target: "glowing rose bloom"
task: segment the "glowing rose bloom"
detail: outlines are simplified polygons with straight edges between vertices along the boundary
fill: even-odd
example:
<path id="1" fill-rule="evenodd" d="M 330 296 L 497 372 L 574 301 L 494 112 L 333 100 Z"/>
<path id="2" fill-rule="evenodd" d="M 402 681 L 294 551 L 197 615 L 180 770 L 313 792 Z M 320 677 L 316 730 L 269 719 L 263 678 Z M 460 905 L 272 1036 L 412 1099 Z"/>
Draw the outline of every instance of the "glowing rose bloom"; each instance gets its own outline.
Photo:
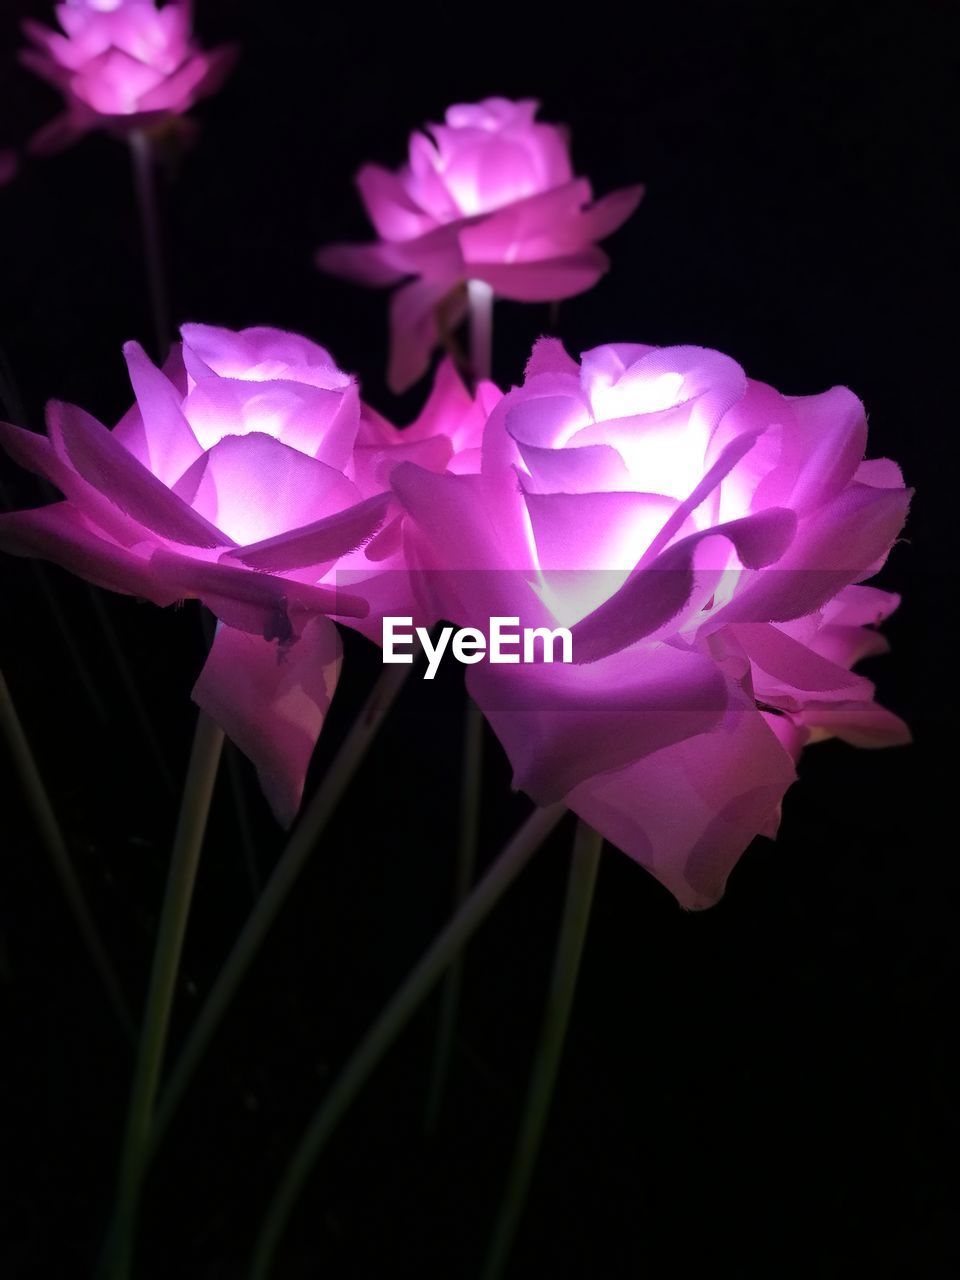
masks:
<path id="1" fill-rule="evenodd" d="M 431 393 L 414 423 L 399 429 L 364 403 L 352 461 L 354 482 L 365 497 L 388 491 L 393 470 L 404 462 L 412 462 L 434 473 L 471 474 L 480 470 L 482 438 L 487 419 L 503 395 L 491 381 L 481 381 L 473 395 L 466 389 L 449 358 L 438 364 Z M 368 616 L 351 624 L 381 646 L 383 616 L 411 616 L 416 625 L 428 625 L 432 620 L 423 614 L 408 569 L 403 540 L 404 512 L 396 506 L 378 534 L 364 546 L 362 555 L 340 562 L 336 582 L 349 591 L 359 590 L 370 605 Z"/>
<path id="2" fill-rule="evenodd" d="M 200 598 L 220 619 L 214 643 L 192 695 L 254 763 L 270 803 L 281 822 L 289 823 L 299 804 L 307 767 L 337 680 L 342 649 L 331 615 L 353 625 L 369 611 L 360 583 L 349 593 L 336 588 L 336 571 L 363 564 L 362 546 L 386 523 L 392 500 L 388 493 L 362 492 L 350 477 L 361 412 L 358 388 L 323 349 L 304 338 L 265 327 L 236 332 L 190 324 L 161 372 L 134 342 L 124 349 L 136 403 L 111 432 L 78 407 L 53 402 L 48 409 L 48 438 L 0 423 L 0 443 L 19 464 L 43 475 L 64 494 L 64 502 L 0 517 L 0 548 L 51 560 L 98 585 L 167 605 L 188 597 Z"/>
<path id="3" fill-rule="evenodd" d="M 21 52 L 21 61 L 64 94 L 67 111 L 38 133 L 31 143 L 32 150 L 47 151 L 62 147 L 88 131 L 100 127 L 124 134 L 150 126 L 168 116 L 184 114 L 197 100 L 217 90 L 235 59 L 235 50 L 228 46 L 205 52 L 193 42 L 191 0 L 172 0 L 158 9 L 155 0 L 69 0 L 55 9 L 62 33 L 28 20 L 23 28 L 35 47 Z"/>
<path id="4" fill-rule="evenodd" d="M 380 241 L 370 245 L 330 245 L 316 256 L 320 268 L 372 286 L 389 286 L 413 276 L 392 298 L 389 382 L 395 390 L 403 390 L 422 375 L 439 340 L 437 308 L 447 301 L 446 323 L 454 327 L 465 315 L 466 299 L 450 292 L 467 280 L 486 281 L 501 298 L 535 302 L 563 299 L 588 290 L 608 268 L 608 258 L 596 244 L 624 223 L 642 198 L 643 187 L 630 186 L 594 202 L 589 180 L 573 175 L 566 132 L 558 126 L 535 122 L 538 102 L 491 98 L 477 104 L 451 106 L 443 123 L 411 136 L 408 163 L 396 173 L 372 164 L 362 167 L 355 181 Z"/>
<path id="5" fill-rule="evenodd" d="M 903 723 L 873 701 L 874 686 L 850 667 L 885 644 L 872 627 L 896 608 L 897 597 L 861 584 L 878 570 L 902 527 L 910 495 L 894 462 L 863 461 L 867 430 L 862 404 L 846 388 L 791 398 L 747 377 L 733 359 L 695 347 L 603 346 L 573 362 L 555 341 L 536 346 L 523 386 L 503 398 L 485 429 L 481 475 L 438 476 L 409 463 L 394 471 L 393 486 L 408 514 L 409 555 L 426 570 L 420 583 L 431 615 L 488 631 L 491 616 L 519 618 L 521 626 L 570 627 L 573 664 L 472 665 L 467 683 L 510 756 L 516 784 L 541 804 L 561 800 L 649 870 L 688 908 L 708 906 L 721 896 L 732 867 L 755 834 L 774 835 L 802 746 L 834 735 L 856 745 L 881 746 L 909 740 Z"/>

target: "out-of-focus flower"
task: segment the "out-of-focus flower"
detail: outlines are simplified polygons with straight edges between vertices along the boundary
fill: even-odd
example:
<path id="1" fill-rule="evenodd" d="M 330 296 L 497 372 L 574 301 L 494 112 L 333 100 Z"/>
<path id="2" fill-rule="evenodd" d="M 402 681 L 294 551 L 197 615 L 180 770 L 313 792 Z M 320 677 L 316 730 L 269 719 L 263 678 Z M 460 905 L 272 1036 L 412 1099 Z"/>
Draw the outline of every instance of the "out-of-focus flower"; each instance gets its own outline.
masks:
<path id="1" fill-rule="evenodd" d="M 12 181 L 18 171 L 18 159 L 16 153 L 12 150 L 8 148 L 0 148 L 0 186 Z"/>
<path id="2" fill-rule="evenodd" d="M 903 525 L 911 495 L 890 460 L 863 461 L 868 430 L 862 404 L 845 388 L 793 398 L 749 378 L 731 358 L 703 348 L 619 345 L 594 348 L 577 365 L 556 342 L 544 341 L 534 351 L 523 385 L 501 400 L 485 429 L 481 474 L 441 476 L 407 462 L 393 472 L 393 486 L 407 512 L 408 557 L 424 570 L 420 585 L 427 614 L 486 630 L 492 617 L 518 618 L 522 626 L 572 629 L 572 664 L 472 665 L 467 684 L 509 753 L 516 785 L 544 804 L 561 800 L 649 870 L 688 908 L 708 906 L 721 896 L 730 870 L 755 834 L 774 835 L 802 746 L 832 735 L 865 747 L 908 741 L 903 723 L 874 702 L 872 682 L 850 671 L 855 662 L 886 647 L 873 627 L 896 607 L 897 597 L 861 584 L 878 571 Z"/>
<path id="3" fill-rule="evenodd" d="M 254 762 L 277 818 L 288 824 L 299 805 L 306 769 L 339 675 L 341 645 L 331 617 L 357 624 L 370 609 L 361 582 L 349 593 L 337 588 L 337 568 L 363 566 L 363 547 L 387 521 L 392 501 L 389 493 L 362 492 L 351 477 L 361 409 L 357 385 L 322 348 L 302 337 L 262 327 L 239 332 L 188 324 L 162 372 L 134 342 L 124 349 L 136 403 L 112 431 L 77 407 L 55 402 L 48 407 L 48 437 L 0 423 L 0 443 L 18 463 L 48 478 L 65 496 L 62 502 L 0 517 L 0 548 L 52 560 L 96 584 L 167 605 L 191 596 L 201 599 L 220 619 L 214 642 L 192 696 Z"/>
<path id="4" fill-rule="evenodd" d="M 410 137 L 409 162 L 396 173 L 371 163 L 360 170 L 356 184 L 380 239 L 371 245 L 332 245 L 321 250 L 316 259 L 320 268 L 372 286 L 390 286 L 412 277 L 392 298 L 389 381 L 399 391 L 421 377 L 439 338 L 437 311 L 448 300 L 445 322 L 453 327 L 465 315 L 466 298 L 450 293 L 467 280 L 485 281 L 503 298 L 534 302 L 564 299 L 589 289 L 608 267 L 608 259 L 597 243 L 625 222 L 642 197 L 643 187 L 632 185 L 594 202 L 590 182 L 573 174 L 565 130 L 534 120 L 539 103 L 492 98 L 479 103 L 450 107 L 444 121 Z"/>
<path id="5" fill-rule="evenodd" d="M 217 90 L 237 54 L 233 46 L 204 51 L 193 41 L 191 0 L 172 0 L 158 8 L 155 0 L 70 0 L 55 7 L 61 32 L 28 20 L 23 27 L 34 47 L 21 52 L 22 62 L 62 92 L 67 110 L 37 134 L 30 144 L 34 151 L 58 150 L 89 130 L 102 127 L 125 136 L 187 111 L 197 100 Z"/>

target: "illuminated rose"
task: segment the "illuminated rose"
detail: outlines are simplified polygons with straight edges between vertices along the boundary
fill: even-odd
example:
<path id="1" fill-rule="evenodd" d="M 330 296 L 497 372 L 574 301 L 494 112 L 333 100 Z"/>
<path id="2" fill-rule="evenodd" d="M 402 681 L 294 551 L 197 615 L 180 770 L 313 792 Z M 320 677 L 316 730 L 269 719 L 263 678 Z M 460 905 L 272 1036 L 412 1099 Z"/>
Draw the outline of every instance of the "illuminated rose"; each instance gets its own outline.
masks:
<path id="1" fill-rule="evenodd" d="M 321 250 L 316 261 L 323 269 L 377 287 L 410 280 L 392 297 L 390 383 L 400 391 L 420 378 L 439 339 L 437 309 L 458 285 L 469 280 L 486 281 L 500 297 L 533 302 L 563 299 L 590 289 L 608 267 L 608 259 L 597 244 L 630 217 L 644 191 L 633 185 L 594 202 L 590 182 L 573 174 L 566 134 L 562 127 L 536 122 L 537 102 L 491 98 L 477 104 L 452 106 L 443 123 L 411 136 L 408 163 L 396 173 L 369 163 L 357 174 L 357 186 L 380 240 L 370 245 L 333 245 Z M 446 322 L 454 326 L 464 315 L 463 296 L 450 299 Z"/>
<path id="2" fill-rule="evenodd" d="M 55 402 L 48 407 L 48 438 L 0 423 L 0 442 L 15 460 L 44 476 L 65 495 L 61 503 L 0 517 L 0 546 L 10 552 L 47 558 L 98 585 L 167 605 L 187 597 L 200 598 L 221 621 L 193 696 L 258 767 L 265 791 L 279 819 L 289 823 L 298 806 L 309 759 L 337 680 L 342 649 L 331 615 L 358 624 L 370 608 L 361 588 L 346 594 L 335 586 L 337 569 L 362 562 L 362 547 L 386 522 L 392 499 L 386 493 L 362 492 L 350 477 L 361 412 L 358 388 L 324 350 L 305 338 L 262 327 L 235 332 L 188 324 L 162 373 L 135 342 L 124 348 L 136 402 L 112 432 L 77 407 Z"/>
<path id="3" fill-rule="evenodd" d="M 158 9 L 155 0 L 69 0 L 54 9 L 62 30 L 57 32 L 28 19 L 23 28 L 35 47 L 21 52 L 21 61 L 62 92 L 67 111 L 42 130 L 31 143 L 33 150 L 51 150 L 63 146 L 89 130 L 101 127 L 125 134 L 187 111 L 197 100 L 215 91 L 231 67 L 236 52 L 228 46 L 205 52 L 192 39 L 191 0 L 171 0 Z"/>
<path id="4" fill-rule="evenodd" d="M 556 342 L 544 341 L 534 351 L 524 385 L 503 398 L 485 429 L 481 475 L 437 475 L 408 462 L 393 472 L 393 485 L 407 513 L 408 556 L 424 570 L 421 583 L 427 613 L 486 631 L 491 617 L 516 617 L 522 626 L 571 628 L 573 664 L 474 665 L 467 684 L 508 752 L 516 784 L 543 805 L 560 799 L 648 869 L 687 907 L 705 907 L 720 898 L 730 870 L 755 834 L 773 835 L 801 747 L 830 735 L 864 747 L 904 742 L 904 724 L 874 702 L 871 682 L 850 670 L 858 659 L 885 647 L 872 627 L 896 607 L 896 597 L 861 584 L 879 569 L 904 523 L 910 495 L 894 462 L 863 460 L 868 432 L 861 402 L 842 387 L 815 396 L 789 397 L 747 377 L 732 358 L 693 347 L 603 346 L 573 362 Z"/>

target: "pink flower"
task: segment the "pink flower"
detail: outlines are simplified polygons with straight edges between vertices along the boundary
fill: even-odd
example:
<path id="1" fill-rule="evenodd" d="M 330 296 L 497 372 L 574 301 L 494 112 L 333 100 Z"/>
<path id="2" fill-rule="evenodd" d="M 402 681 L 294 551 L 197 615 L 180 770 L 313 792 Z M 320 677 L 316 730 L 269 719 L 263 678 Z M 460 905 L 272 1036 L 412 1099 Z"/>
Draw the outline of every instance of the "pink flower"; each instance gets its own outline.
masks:
<path id="1" fill-rule="evenodd" d="M 13 180 L 18 171 L 18 160 L 15 152 L 11 149 L 0 147 L 0 185 L 6 184 Z"/>
<path id="2" fill-rule="evenodd" d="M 589 181 L 573 175 L 566 132 L 559 127 L 534 121 L 539 103 L 492 98 L 475 105 L 457 105 L 448 109 L 444 124 L 411 136 L 408 164 L 395 173 L 370 163 L 357 174 L 357 185 L 380 240 L 372 245 L 332 245 L 318 252 L 320 268 L 374 286 L 392 285 L 413 276 L 393 297 L 391 309 L 392 346 L 388 379 L 395 390 L 402 390 L 421 377 L 439 340 L 437 310 L 457 286 L 471 279 L 487 282 L 500 297 L 533 302 L 567 298 L 591 288 L 610 264 L 596 243 L 617 229 L 631 214 L 644 194 L 641 186 L 625 188 L 594 202 Z M 465 298 L 451 297 L 447 322 L 454 326 L 464 316 Z"/>
<path id="3" fill-rule="evenodd" d="M 256 764 L 265 791 L 279 819 L 288 824 L 299 806 L 306 770 L 338 677 L 342 646 L 330 615 L 358 625 L 370 608 L 362 584 L 379 566 L 366 562 L 362 548 L 388 521 L 392 498 L 367 480 L 363 492 L 351 476 L 361 412 L 358 388 L 323 349 L 304 338 L 264 327 L 235 332 L 190 324 L 161 372 L 134 342 L 124 348 L 136 402 L 112 432 L 77 407 L 53 402 L 48 409 L 48 438 L 0 423 L 0 443 L 16 461 L 50 480 L 65 496 L 61 503 L 0 517 L 0 544 L 6 551 L 49 559 L 101 586 L 168 605 L 187 597 L 200 598 L 221 621 L 193 697 Z M 349 568 L 355 590 L 338 590 L 335 574 Z"/>
<path id="4" fill-rule="evenodd" d="M 908 740 L 906 726 L 873 701 L 873 684 L 850 670 L 859 659 L 886 647 L 873 627 L 896 607 L 897 597 L 861 584 L 879 569 L 904 523 L 910 495 L 894 462 L 863 461 L 867 432 L 863 406 L 846 388 L 791 398 L 747 377 L 733 359 L 695 347 L 604 346 L 586 353 L 578 365 L 552 340 L 535 347 L 524 385 L 503 398 L 485 429 L 481 474 L 437 475 L 408 462 L 394 471 L 393 486 L 407 512 L 408 555 L 424 569 L 420 584 L 428 613 L 486 631 L 492 616 L 519 618 L 522 626 L 570 627 L 573 664 L 477 665 L 468 670 L 469 687 L 508 752 L 516 784 L 543 805 L 560 799 L 653 873 L 687 908 L 709 906 L 722 895 L 728 875 L 747 844 L 757 833 L 773 836 L 802 746 L 832 735 L 857 745 L 881 746 Z"/>
<path id="5" fill-rule="evenodd" d="M 467 474 L 480 471 L 483 432 L 487 419 L 503 395 L 491 382 L 482 381 L 471 396 L 448 358 L 438 365 L 430 395 L 416 421 L 399 430 L 366 404 L 362 405 L 360 426 L 353 454 L 353 477 L 364 497 L 388 491 L 395 468 L 408 461 L 434 473 Z M 403 545 L 404 512 L 395 507 L 380 532 L 364 547 L 362 563 L 338 566 L 337 585 L 350 591 L 359 589 L 371 607 L 368 616 L 351 624 L 378 644 L 382 644 L 382 620 L 384 616 L 412 616 L 417 625 L 428 625 L 432 620 L 422 613 L 410 575 Z"/>
<path id="6" fill-rule="evenodd" d="M 193 42 L 191 0 L 172 0 L 158 9 L 155 0 L 70 0 L 55 7 L 62 33 L 28 20 L 23 28 L 35 47 L 21 52 L 22 62 L 61 91 L 66 101 L 66 112 L 37 134 L 30 147 L 38 151 L 59 149 L 89 130 L 101 127 L 123 134 L 144 128 L 171 115 L 184 114 L 197 100 L 217 90 L 235 59 L 235 49 L 225 46 L 206 53 Z"/>

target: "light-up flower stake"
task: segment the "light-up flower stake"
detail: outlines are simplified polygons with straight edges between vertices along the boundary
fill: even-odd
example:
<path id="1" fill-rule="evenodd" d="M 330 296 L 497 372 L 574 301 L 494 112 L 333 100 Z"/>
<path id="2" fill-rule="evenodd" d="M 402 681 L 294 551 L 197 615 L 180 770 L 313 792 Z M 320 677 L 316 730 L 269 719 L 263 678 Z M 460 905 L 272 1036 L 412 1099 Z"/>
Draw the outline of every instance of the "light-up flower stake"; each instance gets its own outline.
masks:
<path id="1" fill-rule="evenodd" d="M 37 134 L 30 145 L 37 151 L 56 150 L 89 131 L 101 128 L 125 137 L 187 112 L 196 101 L 216 91 L 236 58 L 232 46 L 205 51 L 193 40 L 191 0 L 170 0 L 158 7 L 156 0 L 69 0 L 55 7 L 59 32 L 28 19 L 23 27 L 33 46 L 20 54 L 22 62 L 62 92 L 66 111 Z"/>
<path id="2" fill-rule="evenodd" d="M 158 7 L 156 0 L 69 0 L 55 8 L 61 31 L 27 20 L 23 27 L 33 46 L 21 52 L 22 62 L 62 92 L 66 110 L 33 138 L 30 149 L 40 152 L 57 151 L 91 130 L 103 129 L 127 141 L 131 149 L 137 198 L 143 227 L 145 256 L 158 355 L 165 358 L 171 336 L 154 185 L 153 137 L 165 123 L 180 119 L 197 101 L 217 90 L 237 57 L 232 45 L 204 51 L 192 37 L 192 0 L 170 0 Z"/>
<path id="3" fill-rule="evenodd" d="M 576 363 L 553 341 L 543 341 L 533 353 L 524 385 L 500 402 L 486 427 L 481 475 L 438 477 L 409 464 L 394 472 L 394 487 L 411 518 L 407 533 L 438 617 L 482 627 L 491 616 L 518 616 L 524 625 L 572 628 L 573 664 L 472 665 L 467 683 L 512 759 L 515 785 L 543 804 L 561 800 L 651 871 L 688 908 L 715 903 L 735 862 L 755 834 L 773 835 L 801 747 L 830 735 L 871 747 L 906 741 L 903 723 L 874 703 L 872 682 L 850 671 L 857 659 L 885 648 L 873 627 L 896 607 L 897 598 L 862 583 L 879 569 L 904 523 L 910 495 L 894 462 L 864 460 L 867 425 L 861 402 L 842 387 L 815 396 L 789 397 L 751 379 L 727 356 L 698 347 L 657 348 L 626 344 L 596 348 Z"/>
<path id="4" fill-rule="evenodd" d="M 478 281 L 499 297 L 538 303 L 566 298 L 589 289 L 608 268 L 608 259 L 597 244 L 628 219 L 643 195 L 642 186 L 627 187 L 594 202 L 590 182 L 573 174 L 566 130 L 536 120 L 537 102 L 494 98 L 448 108 L 444 123 L 411 135 L 408 163 L 395 173 L 370 163 L 357 174 L 358 189 L 380 239 L 371 245 L 331 245 L 318 252 L 320 268 L 372 286 L 400 285 L 391 302 L 390 386 L 400 391 L 421 377 L 441 336 L 439 323 L 453 328 L 464 316 L 468 299 L 457 287 Z M 479 376 L 488 373 L 480 359 Z"/>
<path id="5" fill-rule="evenodd" d="M 75 406 L 53 403 L 48 410 L 48 439 L 4 424 L 0 438 L 10 455 L 60 488 L 64 502 L 0 517 L 0 547 L 53 560 L 98 585 L 166 604 L 188 597 L 199 597 L 222 622 L 193 696 L 255 763 L 278 819 L 288 825 L 299 805 L 307 765 L 336 683 L 341 647 L 330 614 L 364 615 L 369 605 L 359 594 L 338 594 L 333 571 L 382 526 L 392 501 L 387 493 L 364 496 L 348 474 L 361 415 L 358 388 L 323 349 L 301 337 L 267 329 L 229 331 L 189 324 L 163 372 L 153 365 L 135 342 L 124 351 L 137 402 L 112 432 Z"/>

